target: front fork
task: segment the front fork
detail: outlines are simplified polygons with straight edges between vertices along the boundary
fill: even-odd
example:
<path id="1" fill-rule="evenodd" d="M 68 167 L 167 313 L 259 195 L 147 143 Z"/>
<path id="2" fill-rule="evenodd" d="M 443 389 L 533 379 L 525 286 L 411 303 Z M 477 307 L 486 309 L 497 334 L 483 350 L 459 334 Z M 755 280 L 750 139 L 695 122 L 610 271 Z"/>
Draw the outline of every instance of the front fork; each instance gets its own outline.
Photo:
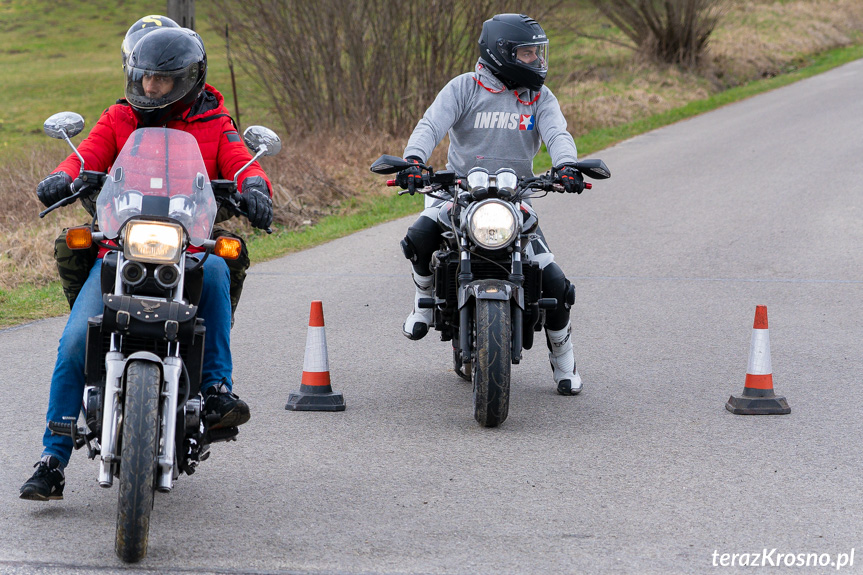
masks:
<path id="1" fill-rule="evenodd" d="M 114 476 L 120 462 L 118 448 L 122 417 L 122 408 L 121 401 L 123 390 L 122 383 L 127 362 L 135 357 L 161 364 L 162 377 L 160 418 L 161 438 L 158 456 L 157 489 L 164 492 L 171 491 L 174 473 L 177 410 L 179 391 L 179 382 L 182 372 L 182 359 L 173 354 L 163 360 L 154 354 L 147 352 L 134 353 L 127 359 L 120 351 L 109 351 L 106 355 L 106 381 L 104 402 L 102 414 L 101 456 L 99 478 L 100 487 L 108 488 L 112 486 Z M 113 338 L 119 337 L 115 333 L 112 337 L 112 349 L 116 349 Z M 176 344 L 172 344 L 173 351 L 177 354 Z"/>
<path id="2" fill-rule="evenodd" d="M 157 490 L 164 492 L 171 492 L 174 473 L 176 428 L 179 387 L 179 382 L 182 372 L 182 359 L 178 356 L 179 350 L 175 349 L 176 354 L 165 358 L 163 368 L 163 374 L 164 384 L 162 394 L 161 423 L 163 432 L 160 453 L 158 458 L 159 466 L 159 473 L 157 483 Z M 178 344 L 170 344 L 169 352 L 171 347 L 176 348 Z"/>
<path id="3" fill-rule="evenodd" d="M 99 483 L 102 488 L 112 487 L 114 470 L 119 461 L 117 456 L 118 434 L 122 414 L 120 404 L 122 388 L 122 380 L 126 363 L 126 359 L 120 351 L 108 351 L 106 355 L 106 379 L 102 417 L 101 456 L 99 476 Z M 111 350 L 119 349 L 119 345 L 115 345 L 115 338 L 121 337 L 115 334 L 111 334 Z"/>
<path id="4" fill-rule="evenodd" d="M 513 247 L 512 264 L 508 282 L 489 280 L 474 283 L 469 254 L 463 238 L 460 256 L 460 272 L 458 276 L 459 294 L 458 298 L 459 314 L 459 344 L 463 363 L 468 365 L 472 360 L 471 329 L 474 306 L 467 303 L 476 299 L 499 299 L 513 302 L 511 321 L 511 357 L 514 364 L 519 363 L 522 355 L 523 337 L 524 279 L 521 256 L 521 239 L 517 238 Z M 495 290 L 485 290 L 486 284 L 495 286 Z"/>

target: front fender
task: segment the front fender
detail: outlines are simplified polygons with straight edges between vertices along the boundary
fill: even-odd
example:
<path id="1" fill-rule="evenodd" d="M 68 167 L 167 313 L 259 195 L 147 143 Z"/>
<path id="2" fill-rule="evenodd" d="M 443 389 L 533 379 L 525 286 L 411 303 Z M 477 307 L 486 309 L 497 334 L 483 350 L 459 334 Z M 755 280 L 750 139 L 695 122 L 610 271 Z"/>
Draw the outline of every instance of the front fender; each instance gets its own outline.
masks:
<path id="1" fill-rule="evenodd" d="M 503 301 L 514 300 L 522 310 L 524 307 L 523 290 L 510 282 L 502 280 L 490 279 L 478 280 L 463 286 L 459 286 L 458 295 L 458 306 L 460 310 L 473 299 L 499 300 Z"/>
<path id="2" fill-rule="evenodd" d="M 142 351 L 137 352 L 133 353 L 126 358 L 127 365 L 129 361 L 136 359 L 153 362 L 163 367 L 163 362 L 162 358 L 152 352 Z"/>

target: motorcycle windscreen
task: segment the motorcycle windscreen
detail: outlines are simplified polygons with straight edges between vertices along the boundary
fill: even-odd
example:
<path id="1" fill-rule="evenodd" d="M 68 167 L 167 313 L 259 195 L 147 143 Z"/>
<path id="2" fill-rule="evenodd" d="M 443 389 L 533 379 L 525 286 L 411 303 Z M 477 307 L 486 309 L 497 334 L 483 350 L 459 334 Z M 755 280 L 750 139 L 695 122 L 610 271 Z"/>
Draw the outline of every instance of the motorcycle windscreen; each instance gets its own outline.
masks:
<path id="1" fill-rule="evenodd" d="M 117 158 L 97 199 L 97 213 L 100 229 L 108 240 L 116 238 L 126 221 L 135 216 L 155 216 L 174 219 L 186 229 L 192 245 L 199 246 L 211 235 L 217 210 L 217 205 L 196 139 L 189 133 L 167 128 L 143 128 L 132 133 Z"/>

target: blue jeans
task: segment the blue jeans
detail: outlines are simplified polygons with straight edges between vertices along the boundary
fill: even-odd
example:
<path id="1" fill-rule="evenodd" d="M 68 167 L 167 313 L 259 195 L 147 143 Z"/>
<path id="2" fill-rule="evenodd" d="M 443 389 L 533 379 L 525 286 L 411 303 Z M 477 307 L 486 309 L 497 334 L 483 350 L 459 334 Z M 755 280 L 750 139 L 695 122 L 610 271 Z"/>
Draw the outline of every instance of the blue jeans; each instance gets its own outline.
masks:
<path id="1" fill-rule="evenodd" d="M 93 267 L 74 304 L 59 343 L 57 359 L 52 377 L 46 421 L 62 422 L 64 417 L 77 417 L 81 408 L 85 383 L 84 371 L 88 318 L 103 313 L 101 283 L 101 258 Z M 230 347 L 231 305 L 229 292 L 230 280 L 228 267 L 222 258 L 210 255 L 204 264 L 203 289 L 197 315 L 205 320 L 206 331 L 201 390 L 223 381 L 231 389 L 232 360 Z M 43 455 L 52 455 L 58 458 L 63 466 L 67 465 L 73 449 L 73 443 L 71 437 L 54 435 L 47 427 L 43 439 Z"/>

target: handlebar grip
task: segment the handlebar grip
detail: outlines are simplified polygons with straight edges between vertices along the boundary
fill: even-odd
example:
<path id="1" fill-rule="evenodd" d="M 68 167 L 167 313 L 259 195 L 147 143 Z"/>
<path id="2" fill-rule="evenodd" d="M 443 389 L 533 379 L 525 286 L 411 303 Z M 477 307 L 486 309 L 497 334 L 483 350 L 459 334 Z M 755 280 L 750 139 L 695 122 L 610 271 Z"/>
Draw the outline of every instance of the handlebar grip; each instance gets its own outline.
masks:
<path id="1" fill-rule="evenodd" d="M 386 181 L 386 185 L 389 187 L 393 187 L 397 186 L 396 180 L 395 179 L 391 179 Z"/>
<path id="2" fill-rule="evenodd" d="M 585 182 L 585 189 L 592 189 L 592 184 L 588 182 Z"/>
<path id="3" fill-rule="evenodd" d="M 228 203 L 236 213 L 236 215 L 242 216 L 248 220 L 248 210 L 245 198 L 238 192 L 235 191 L 231 193 Z M 273 234 L 273 229 L 269 226 L 263 230 L 268 234 Z"/>

